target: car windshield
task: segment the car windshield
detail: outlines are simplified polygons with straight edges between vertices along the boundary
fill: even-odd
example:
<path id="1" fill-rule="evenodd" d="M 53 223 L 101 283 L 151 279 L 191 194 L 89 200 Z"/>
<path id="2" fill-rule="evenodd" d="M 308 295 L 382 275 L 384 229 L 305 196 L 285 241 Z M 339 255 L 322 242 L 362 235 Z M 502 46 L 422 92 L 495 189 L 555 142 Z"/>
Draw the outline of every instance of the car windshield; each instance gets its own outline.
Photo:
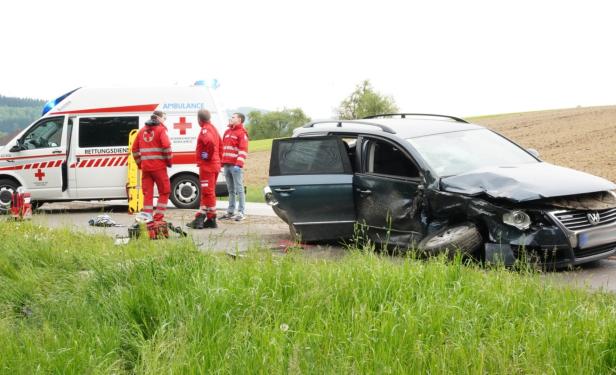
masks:
<path id="1" fill-rule="evenodd" d="M 486 129 L 479 129 L 439 134 L 407 139 L 436 173 L 440 177 L 462 174 L 482 167 L 505 166 L 538 162 L 535 158 L 519 147 L 498 134 Z"/>

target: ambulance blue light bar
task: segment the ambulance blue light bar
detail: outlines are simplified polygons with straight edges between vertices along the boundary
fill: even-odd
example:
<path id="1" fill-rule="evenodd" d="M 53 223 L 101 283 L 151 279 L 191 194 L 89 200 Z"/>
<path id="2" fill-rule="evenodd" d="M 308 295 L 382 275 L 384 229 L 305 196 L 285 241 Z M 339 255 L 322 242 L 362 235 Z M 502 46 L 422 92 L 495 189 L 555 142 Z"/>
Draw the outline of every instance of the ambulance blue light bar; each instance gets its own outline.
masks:
<path id="1" fill-rule="evenodd" d="M 79 87 L 55 99 L 49 101 L 44 105 L 41 116 L 45 115 L 48 112 L 52 109 L 58 104 L 70 95 L 79 89 L 81 88 Z"/>
<path id="2" fill-rule="evenodd" d="M 205 86 L 213 89 L 217 89 L 220 85 L 219 81 L 216 79 L 212 79 L 208 82 L 207 80 L 199 80 L 195 81 L 194 86 Z"/>

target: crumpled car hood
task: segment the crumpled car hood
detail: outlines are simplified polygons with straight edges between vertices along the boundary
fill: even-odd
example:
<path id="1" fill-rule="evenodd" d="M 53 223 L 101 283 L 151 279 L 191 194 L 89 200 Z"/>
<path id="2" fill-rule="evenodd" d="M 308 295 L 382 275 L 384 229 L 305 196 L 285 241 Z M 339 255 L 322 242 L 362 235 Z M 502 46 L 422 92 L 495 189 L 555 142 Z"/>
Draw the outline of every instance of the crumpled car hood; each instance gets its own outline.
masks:
<path id="1" fill-rule="evenodd" d="M 523 164 L 505 167 L 490 167 L 478 169 L 464 174 L 448 177 L 441 179 L 441 189 L 448 192 L 472 195 L 486 194 L 491 197 L 507 199 L 516 202 L 521 202 L 556 197 L 590 193 L 616 189 L 616 185 L 608 180 L 579 171 L 546 163 L 539 163 Z"/>

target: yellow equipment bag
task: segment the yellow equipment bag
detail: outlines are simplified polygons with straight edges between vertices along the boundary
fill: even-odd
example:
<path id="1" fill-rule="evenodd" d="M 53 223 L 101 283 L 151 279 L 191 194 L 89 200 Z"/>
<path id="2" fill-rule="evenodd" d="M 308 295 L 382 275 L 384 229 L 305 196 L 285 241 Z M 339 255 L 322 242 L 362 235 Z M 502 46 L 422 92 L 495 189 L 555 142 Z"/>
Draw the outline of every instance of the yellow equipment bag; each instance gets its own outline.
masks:
<path id="1" fill-rule="evenodd" d="M 128 167 L 127 182 L 126 186 L 128 198 L 128 212 L 132 214 L 140 212 L 143 208 L 144 198 L 142 190 L 141 177 L 141 172 L 131 153 L 133 142 L 135 141 L 138 131 L 137 129 L 131 131 L 129 135 L 128 152 Z"/>

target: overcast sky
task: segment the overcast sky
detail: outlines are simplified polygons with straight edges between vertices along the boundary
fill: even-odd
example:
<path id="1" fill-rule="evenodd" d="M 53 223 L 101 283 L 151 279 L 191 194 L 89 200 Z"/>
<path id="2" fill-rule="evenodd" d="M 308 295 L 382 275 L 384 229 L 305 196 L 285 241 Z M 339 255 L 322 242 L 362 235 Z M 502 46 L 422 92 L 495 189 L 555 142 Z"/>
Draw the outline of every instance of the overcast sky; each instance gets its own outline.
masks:
<path id="1" fill-rule="evenodd" d="M 339 1 L 333 0 L 289 1 L 130 1 L 35 1 L 3 1 L 0 7 L 0 28 L 2 55 L 0 59 L 0 95 L 50 99 L 79 86 L 121 86 L 188 85 L 199 79 L 219 79 L 219 93 L 226 107 L 250 106 L 272 110 L 299 107 L 314 119 L 331 117 L 336 106 L 364 79 L 369 79 L 378 92 L 392 96 L 402 111 L 439 113 L 464 116 L 582 106 L 616 104 L 616 1 L 495 1 Z"/>

